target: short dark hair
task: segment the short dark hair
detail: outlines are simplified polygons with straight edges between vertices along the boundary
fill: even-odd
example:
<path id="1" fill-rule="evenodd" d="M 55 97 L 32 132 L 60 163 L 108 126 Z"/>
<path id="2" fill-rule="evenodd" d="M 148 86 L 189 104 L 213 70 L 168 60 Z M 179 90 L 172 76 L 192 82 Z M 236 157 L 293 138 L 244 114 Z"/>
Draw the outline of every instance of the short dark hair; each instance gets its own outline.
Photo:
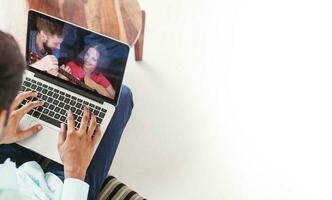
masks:
<path id="1" fill-rule="evenodd" d="M 1 54 L 0 63 L 0 111 L 7 110 L 9 109 L 11 105 L 19 90 L 22 83 L 22 78 L 26 65 L 23 57 L 20 51 L 18 44 L 14 38 L 10 35 L 1 31 L 0 32 L 0 56 Z"/>
<path id="2" fill-rule="evenodd" d="M 50 19 L 46 19 L 41 17 L 37 17 L 36 22 L 36 26 L 38 31 L 43 31 L 47 34 L 60 36 L 63 35 L 64 23 L 60 22 L 57 22 Z"/>

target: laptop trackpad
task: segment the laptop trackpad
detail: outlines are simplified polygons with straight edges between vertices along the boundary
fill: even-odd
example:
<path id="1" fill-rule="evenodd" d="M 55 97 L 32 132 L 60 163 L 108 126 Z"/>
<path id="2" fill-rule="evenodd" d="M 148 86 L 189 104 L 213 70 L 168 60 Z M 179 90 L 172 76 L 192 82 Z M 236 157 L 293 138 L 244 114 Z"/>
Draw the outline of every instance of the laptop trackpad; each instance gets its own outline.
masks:
<path id="1" fill-rule="evenodd" d="M 41 131 L 34 135 L 18 143 L 42 155 L 58 162 L 61 162 L 61 160 L 58 153 L 57 147 L 58 135 L 58 131 L 54 129 L 49 127 L 46 125 L 42 123 L 43 128 Z M 21 125 L 21 128 L 25 129 L 41 123 L 36 121 L 32 119 L 28 126 L 25 123 L 23 127 Z"/>

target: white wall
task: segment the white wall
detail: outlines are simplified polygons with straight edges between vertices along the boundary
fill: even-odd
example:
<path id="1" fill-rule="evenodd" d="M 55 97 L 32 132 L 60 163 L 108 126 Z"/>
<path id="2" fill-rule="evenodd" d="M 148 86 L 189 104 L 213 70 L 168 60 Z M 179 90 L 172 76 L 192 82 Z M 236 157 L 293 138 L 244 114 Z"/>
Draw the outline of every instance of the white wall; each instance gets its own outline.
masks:
<path id="1" fill-rule="evenodd" d="M 209 0 L 205 1 L 189 0 L 166 1 L 140 0 L 141 5 L 147 12 L 147 24 L 144 62 L 135 64 L 132 54 L 128 64 L 125 83 L 132 88 L 135 98 L 135 106 L 132 118 L 125 132 L 111 170 L 111 173 L 149 199 L 162 200 L 176 199 L 271 200 L 293 200 L 332 199 L 331 189 L 332 183 L 331 141 L 332 125 L 332 94 L 331 90 L 332 62 L 332 16 L 330 1 L 284 0 L 275 1 L 253 0 Z M 13 24 L 8 25 L 8 19 L 20 20 L 18 10 L 24 9 L 19 0 L 0 1 L 0 9 L 5 3 L 12 3 L 15 9 L 0 10 L 0 28 L 9 30 L 21 40 L 25 39 L 21 29 Z"/>
<path id="2" fill-rule="evenodd" d="M 249 0 L 200 1 L 194 0 L 160 1 L 140 0 L 141 5 L 147 12 L 146 39 L 143 63 L 135 63 L 132 58 L 128 64 L 125 82 L 132 88 L 135 98 L 135 109 L 117 153 L 111 173 L 150 199 L 191 199 L 260 200 L 331 199 L 332 171 L 331 153 L 332 127 L 331 57 L 332 53 L 332 14 L 330 1 L 282 0 L 277 1 Z"/>

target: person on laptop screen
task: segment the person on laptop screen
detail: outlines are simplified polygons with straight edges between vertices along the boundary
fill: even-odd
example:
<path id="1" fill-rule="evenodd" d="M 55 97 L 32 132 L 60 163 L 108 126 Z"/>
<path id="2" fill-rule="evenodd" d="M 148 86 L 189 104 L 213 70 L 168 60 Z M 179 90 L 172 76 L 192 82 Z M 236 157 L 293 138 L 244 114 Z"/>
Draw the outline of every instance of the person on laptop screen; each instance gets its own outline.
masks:
<path id="1" fill-rule="evenodd" d="M 79 86 L 114 100 L 120 87 L 119 83 L 122 72 L 118 72 L 119 66 L 123 66 L 123 62 L 125 62 L 126 54 L 122 54 L 121 46 L 117 46 L 118 43 L 110 40 L 104 41 L 100 41 L 101 37 L 84 30 L 80 30 L 69 24 L 64 24 L 63 22 L 41 17 L 36 17 L 29 21 L 28 38 L 29 42 L 27 56 L 29 65 L 37 69 L 43 71 Z"/>
<path id="2" fill-rule="evenodd" d="M 83 81 L 91 88 L 95 89 L 98 93 L 110 98 L 114 99 L 115 91 L 112 85 L 102 73 L 101 69 L 108 67 L 108 60 L 107 56 L 108 56 L 106 48 L 102 44 L 96 43 L 86 47 L 79 55 L 75 61 L 68 62 L 63 69 L 73 76 L 77 79 L 83 82 Z M 71 81 L 65 76 L 60 76 L 62 79 Z"/>
<path id="3" fill-rule="evenodd" d="M 40 70 L 45 71 L 49 73 L 54 75 L 58 75 L 57 70 L 58 72 L 58 59 L 60 55 L 60 50 L 61 44 L 64 39 L 64 23 L 47 19 L 41 17 L 37 17 L 35 25 L 37 30 L 33 31 L 30 31 L 29 52 L 29 56 L 34 56 L 38 58 L 38 61 L 29 64 L 34 67 Z"/>
<path id="4" fill-rule="evenodd" d="M 133 106 L 132 95 L 128 87 L 123 86 L 115 112 L 101 141 L 95 153 L 93 154 L 94 149 L 97 142 L 100 138 L 100 127 L 96 122 L 96 118 L 94 114 L 89 112 L 87 107 L 84 108 L 84 114 L 79 128 L 75 129 L 75 123 L 72 112 L 68 110 L 67 126 L 62 123 L 58 139 L 58 151 L 62 161 L 63 165 L 59 164 L 15 143 L 38 133 L 43 127 L 38 124 L 24 130 L 19 127 L 19 123 L 24 115 L 35 108 L 43 106 L 44 102 L 36 101 L 30 102 L 22 107 L 18 107 L 24 99 L 37 97 L 36 93 L 31 91 L 18 93 L 22 83 L 22 78 L 26 65 L 17 43 L 13 37 L 1 31 L 0 32 L 0 72 L 0 175 L 1 179 L 0 184 L 0 199 L 54 199 L 71 200 L 96 199 L 104 181 L 107 176 L 117 147 L 123 131 L 130 117 Z M 77 69 L 71 68 L 73 73 Z"/>

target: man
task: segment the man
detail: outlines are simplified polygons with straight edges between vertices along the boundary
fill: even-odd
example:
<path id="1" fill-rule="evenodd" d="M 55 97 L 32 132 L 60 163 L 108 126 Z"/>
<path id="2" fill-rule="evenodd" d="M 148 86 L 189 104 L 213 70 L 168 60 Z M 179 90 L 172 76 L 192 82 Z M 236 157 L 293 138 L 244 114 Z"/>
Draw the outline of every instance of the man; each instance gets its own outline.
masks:
<path id="1" fill-rule="evenodd" d="M 34 63 L 30 63 L 32 66 L 40 70 L 45 71 L 54 75 L 57 75 L 58 63 L 58 59 L 60 55 L 60 46 L 64 39 L 64 24 L 61 22 L 57 22 L 43 18 L 37 17 L 36 22 L 37 31 L 30 31 L 29 53 L 32 53 L 42 59 Z"/>
<path id="2" fill-rule="evenodd" d="M 16 42 L 13 37 L 0 31 L 0 53 L 3 57 L 0 60 L 0 164 L 0 175 L 1 179 L 0 184 L 0 199 L 88 199 L 96 199 L 109 170 L 122 133 L 130 116 L 133 106 L 131 90 L 124 86 L 120 95 L 119 101 L 112 119 L 93 157 L 92 156 L 96 143 L 100 140 L 100 129 L 93 114 L 89 112 L 88 108 L 84 108 L 84 116 L 82 119 L 80 128 L 76 131 L 72 114 L 69 110 L 68 117 L 68 126 L 61 125 L 58 142 L 58 148 L 60 156 L 64 165 L 50 161 L 46 158 L 14 143 L 38 133 L 42 129 L 42 125 L 36 125 L 26 130 L 20 130 L 19 125 L 20 119 L 28 112 L 32 109 L 43 105 L 43 102 L 32 102 L 20 108 L 17 108 L 25 98 L 34 97 L 38 94 L 31 92 L 17 93 L 21 85 L 25 64 Z"/>

